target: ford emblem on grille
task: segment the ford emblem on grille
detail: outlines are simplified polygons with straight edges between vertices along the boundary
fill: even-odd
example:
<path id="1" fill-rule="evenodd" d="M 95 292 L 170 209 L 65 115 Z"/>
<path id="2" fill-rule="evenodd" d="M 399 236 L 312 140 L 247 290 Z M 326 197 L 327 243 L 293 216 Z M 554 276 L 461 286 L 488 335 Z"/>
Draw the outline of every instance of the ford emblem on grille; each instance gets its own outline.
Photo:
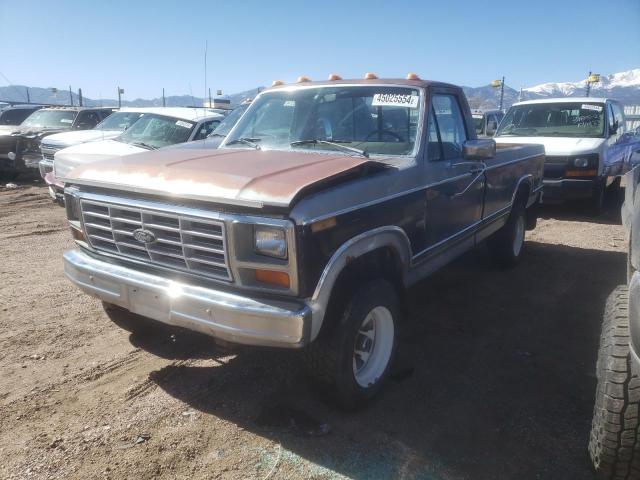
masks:
<path id="1" fill-rule="evenodd" d="M 156 238 L 154 233 L 148 230 L 142 229 L 137 229 L 132 232 L 134 239 L 141 243 L 147 244 L 156 242 Z"/>

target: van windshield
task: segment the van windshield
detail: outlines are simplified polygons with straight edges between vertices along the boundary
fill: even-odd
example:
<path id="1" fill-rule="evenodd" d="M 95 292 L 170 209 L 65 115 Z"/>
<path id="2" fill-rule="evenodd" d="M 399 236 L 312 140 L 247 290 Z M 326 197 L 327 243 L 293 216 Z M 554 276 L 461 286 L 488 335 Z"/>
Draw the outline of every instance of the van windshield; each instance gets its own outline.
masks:
<path id="1" fill-rule="evenodd" d="M 78 112 L 71 110 L 40 110 L 31 114 L 21 125 L 24 126 L 42 128 L 58 128 L 67 129 L 71 127 Z"/>
<path id="2" fill-rule="evenodd" d="M 329 86 L 287 88 L 265 92 L 254 101 L 224 142 L 223 148 L 254 148 L 284 150 L 301 149 L 323 150 L 348 153 L 350 149 L 366 154 L 397 155 L 411 155 L 414 151 L 420 118 L 420 91 L 416 88 L 381 85 Z"/>
<path id="3" fill-rule="evenodd" d="M 512 106 L 501 123 L 496 136 L 514 136 L 575 137 L 602 137 L 604 133 L 604 104 L 599 103 L 567 102 L 565 103 L 541 103 Z"/>

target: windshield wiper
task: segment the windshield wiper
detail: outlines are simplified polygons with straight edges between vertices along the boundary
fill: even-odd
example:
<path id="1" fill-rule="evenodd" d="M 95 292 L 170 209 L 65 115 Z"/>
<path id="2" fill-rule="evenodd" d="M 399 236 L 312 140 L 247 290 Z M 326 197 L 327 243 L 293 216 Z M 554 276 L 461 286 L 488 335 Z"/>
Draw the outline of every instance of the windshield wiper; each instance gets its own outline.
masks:
<path id="1" fill-rule="evenodd" d="M 206 137 L 226 137 L 226 135 L 224 134 L 213 132 Z"/>
<path id="2" fill-rule="evenodd" d="M 329 145 L 335 147 L 344 151 L 354 153 L 367 158 L 370 156 L 365 150 L 347 146 L 337 143 L 325 140 L 313 139 L 307 139 L 292 142 L 289 144 L 293 147 L 308 144 L 316 144 Z"/>
<path id="3" fill-rule="evenodd" d="M 258 142 L 262 139 L 258 138 L 241 137 L 230 141 L 225 144 L 229 145 L 241 143 L 252 147 L 259 151 L 260 147 L 256 142 Z"/>
<path id="4" fill-rule="evenodd" d="M 153 150 L 158 149 L 158 147 L 150 145 L 146 143 L 142 142 L 134 142 L 136 143 L 132 143 L 132 145 L 141 147 L 146 149 Z"/>

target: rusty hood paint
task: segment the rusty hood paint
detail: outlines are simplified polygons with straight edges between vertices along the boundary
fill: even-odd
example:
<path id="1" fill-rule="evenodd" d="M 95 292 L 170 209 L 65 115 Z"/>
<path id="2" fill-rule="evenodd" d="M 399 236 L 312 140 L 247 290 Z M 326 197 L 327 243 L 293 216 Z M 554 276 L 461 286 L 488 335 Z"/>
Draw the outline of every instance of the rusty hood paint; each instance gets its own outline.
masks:
<path id="1" fill-rule="evenodd" d="M 63 180 L 69 184 L 89 185 L 126 191 L 218 202 L 257 207 L 268 205 L 288 208 L 303 190 L 354 172 L 369 164 L 381 164 L 366 158 L 344 155 L 339 153 L 266 150 L 226 149 L 211 150 L 203 145 L 203 149 L 182 149 L 176 148 L 136 154 L 124 157 L 107 159 L 81 166 L 69 172 Z"/>

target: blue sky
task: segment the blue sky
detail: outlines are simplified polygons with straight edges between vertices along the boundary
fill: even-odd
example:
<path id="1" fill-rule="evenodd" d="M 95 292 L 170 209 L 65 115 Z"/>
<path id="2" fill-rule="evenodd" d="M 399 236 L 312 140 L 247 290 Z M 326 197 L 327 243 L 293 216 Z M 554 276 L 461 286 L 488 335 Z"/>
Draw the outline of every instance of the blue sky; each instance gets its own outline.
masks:
<path id="1" fill-rule="evenodd" d="M 231 93 L 270 83 L 273 79 L 293 80 L 302 74 L 321 80 L 334 71 L 346 78 L 360 77 L 369 70 L 386 77 L 403 76 L 411 70 L 426 78 L 477 87 L 505 74 L 507 84 L 515 88 L 551 81 L 574 81 L 584 78 L 589 70 L 606 74 L 640 67 L 640 0 L 536 0 L 526 1 L 399 0 L 249 1 L 78 1 L 30 1 L 0 0 L 0 72 L 15 84 L 57 88 L 82 87 L 85 96 L 115 98 L 117 84 L 125 89 L 125 99 L 160 97 L 163 86 L 168 94 L 190 94 L 204 96 L 204 44 L 208 41 L 208 86 Z M 8 82 L 0 75 L 0 86 Z"/>

